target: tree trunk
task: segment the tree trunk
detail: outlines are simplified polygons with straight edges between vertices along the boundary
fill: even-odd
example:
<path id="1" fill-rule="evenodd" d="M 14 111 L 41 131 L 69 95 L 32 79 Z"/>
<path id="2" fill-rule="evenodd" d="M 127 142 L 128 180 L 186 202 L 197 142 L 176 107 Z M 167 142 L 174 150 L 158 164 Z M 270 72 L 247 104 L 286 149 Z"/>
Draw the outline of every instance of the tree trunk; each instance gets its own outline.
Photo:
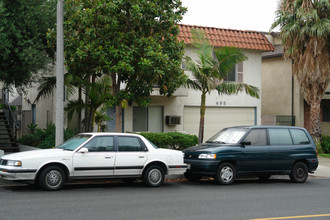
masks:
<path id="1" fill-rule="evenodd" d="M 199 142 L 199 144 L 203 143 L 204 131 L 204 123 L 205 117 L 206 103 L 205 105 L 206 99 L 206 92 L 202 92 L 201 99 L 200 116 L 199 132 L 198 136 Z"/>
<path id="2" fill-rule="evenodd" d="M 116 132 L 122 132 L 122 109 L 121 100 L 117 100 L 117 104 L 118 103 L 115 108 L 115 126 Z M 112 91 L 113 97 L 117 98 L 117 94 L 120 90 L 120 84 L 121 80 L 119 76 L 116 75 L 118 74 L 113 73 L 111 74 L 112 82 Z"/>
<path id="3" fill-rule="evenodd" d="M 118 106 L 117 104 L 115 111 L 116 121 L 116 132 L 122 132 L 122 107 L 120 102 Z"/>
<path id="4" fill-rule="evenodd" d="M 82 123 L 82 116 L 81 111 L 82 110 L 78 111 L 78 133 L 81 133 L 82 131 L 82 126 L 81 121 Z M 79 98 L 78 96 L 79 103 L 83 102 L 82 101 L 82 89 L 80 85 L 78 91 Z"/>
<path id="5" fill-rule="evenodd" d="M 310 103 L 310 131 L 311 135 L 315 140 L 315 138 L 319 138 L 321 135 L 320 118 L 321 120 L 320 102 L 320 101 L 316 99 L 317 100 L 312 100 Z"/>

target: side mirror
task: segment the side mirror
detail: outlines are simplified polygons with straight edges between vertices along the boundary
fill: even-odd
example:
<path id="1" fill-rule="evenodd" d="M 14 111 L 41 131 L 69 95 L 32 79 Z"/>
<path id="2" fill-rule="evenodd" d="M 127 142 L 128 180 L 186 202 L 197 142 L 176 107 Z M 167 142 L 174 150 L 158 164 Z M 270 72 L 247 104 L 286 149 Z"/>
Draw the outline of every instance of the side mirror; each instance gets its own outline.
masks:
<path id="1" fill-rule="evenodd" d="M 85 147 L 82 148 L 77 152 L 82 153 L 86 153 L 90 151 Z"/>
<path id="2" fill-rule="evenodd" d="M 251 145 L 251 141 L 243 141 L 242 143 L 241 141 L 241 146 Z"/>

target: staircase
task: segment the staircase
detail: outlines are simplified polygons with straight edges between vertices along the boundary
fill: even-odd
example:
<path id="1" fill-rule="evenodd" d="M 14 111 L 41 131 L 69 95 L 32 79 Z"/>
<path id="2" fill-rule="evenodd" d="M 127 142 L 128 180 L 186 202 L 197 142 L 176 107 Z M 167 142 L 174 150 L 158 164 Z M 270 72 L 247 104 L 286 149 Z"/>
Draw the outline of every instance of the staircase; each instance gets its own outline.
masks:
<path id="1" fill-rule="evenodd" d="M 14 124 L 9 122 L 7 115 L 6 117 L 6 110 L 0 110 L 0 150 L 4 150 L 6 152 L 15 152 L 19 150 L 16 140 L 16 134 L 14 126 L 11 126 Z M 8 110 L 7 113 L 9 113 Z"/>

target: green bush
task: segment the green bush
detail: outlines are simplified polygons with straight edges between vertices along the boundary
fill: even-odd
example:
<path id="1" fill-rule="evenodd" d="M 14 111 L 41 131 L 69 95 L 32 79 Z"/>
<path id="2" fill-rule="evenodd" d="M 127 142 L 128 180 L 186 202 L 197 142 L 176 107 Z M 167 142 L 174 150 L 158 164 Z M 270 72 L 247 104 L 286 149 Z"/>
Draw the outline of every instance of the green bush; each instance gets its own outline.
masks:
<path id="1" fill-rule="evenodd" d="M 198 143 L 198 137 L 195 135 L 185 134 L 177 132 L 170 132 L 166 134 L 170 135 L 173 139 L 173 143 L 172 141 L 171 148 L 174 149 L 183 150 L 189 147 L 194 146 Z"/>
<path id="2" fill-rule="evenodd" d="M 31 133 L 23 136 L 23 137 L 18 140 L 18 142 L 22 144 L 36 147 L 44 149 L 51 148 L 55 146 L 55 138 L 56 128 L 54 124 L 49 124 L 46 129 L 41 129 L 36 126 L 29 126 L 30 129 L 29 129 Z M 65 129 L 64 134 L 64 140 L 66 140 L 70 138 L 76 134 L 77 133 L 69 129 Z"/>
<path id="3" fill-rule="evenodd" d="M 330 136 L 322 136 L 321 142 L 321 146 L 324 153 L 330 153 Z"/>
<path id="4" fill-rule="evenodd" d="M 189 147 L 194 146 L 198 143 L 198 139 L 197 136 L 193 135 L 185 134 L 177 132 L 162 133 L 158 133 L 142 132 L 143 133 L 139 133 L 157 146 L 157 147 L 164 148 L 169 148 L 173 149 L 182 150 Z"/>
<path id="5" fill-rule="evenodd" d="M 150 141 L 158 147 L 163 148 L 168 148 L 171 144 L 173 142 L 173 138 L 165 133 L 158 133 L 142 132 L 143 133 L 138 133 L 148 139 Z"/>

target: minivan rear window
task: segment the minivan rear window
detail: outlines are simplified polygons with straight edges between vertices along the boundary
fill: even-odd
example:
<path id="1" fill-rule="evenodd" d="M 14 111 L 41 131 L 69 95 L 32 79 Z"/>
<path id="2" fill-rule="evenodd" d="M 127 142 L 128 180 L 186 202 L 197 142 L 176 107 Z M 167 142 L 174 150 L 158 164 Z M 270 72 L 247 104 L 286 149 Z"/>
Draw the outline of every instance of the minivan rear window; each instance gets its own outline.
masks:
<path id="1" fill-rule="evenodd" d="M 292 145 L 292 141 L 291 136 L 289 130 L 290 129 L 269 129 L 269 137 L 270 145 Z"/>
<path id="2" fill-rule="evenodd" d="M 310 144 L 310 142 L 306 134 L 303 130 L 297 129 L 290 129 L 290 131 L 293 141 L 294 144 Z"/>

